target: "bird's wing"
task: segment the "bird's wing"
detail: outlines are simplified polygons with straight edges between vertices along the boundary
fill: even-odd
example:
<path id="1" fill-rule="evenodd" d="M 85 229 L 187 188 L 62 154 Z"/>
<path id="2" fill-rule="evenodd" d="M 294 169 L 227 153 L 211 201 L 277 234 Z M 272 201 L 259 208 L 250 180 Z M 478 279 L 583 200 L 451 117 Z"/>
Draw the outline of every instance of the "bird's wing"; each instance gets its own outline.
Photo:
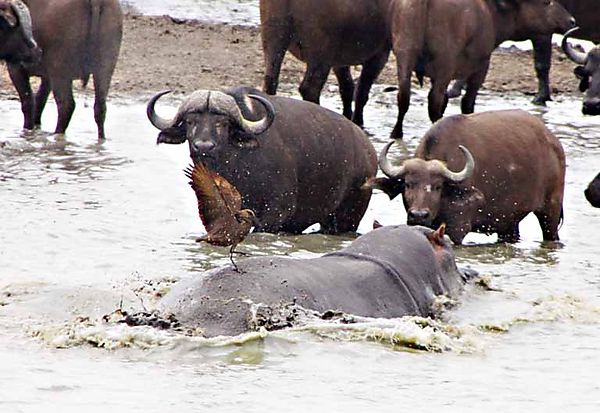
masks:
<path id="1" fill-rule="evenodd" d="M 225 218 L 234 215 L 221 194 L 215 175 L 218 176 L 212 172 L 201 163 L 195 163 L 195 166 L 190 166 L 183 171 L 190 180 L 190 185 L 194 191 L 197 198 L 199 215 L 207 231 L 210 232 L 217 222 L 221 221 Z"/>
<path id="2" fill-rule="evenodd" d="M 213 178 L 216 185 L 223 200 L 232 213 L 235 213 L 241 210 L 242 203 L 242 199 L 240 194 L 236 187 L 229 182 L 221 176 L 211 171 L 208 171 L 213 174 Z"/>

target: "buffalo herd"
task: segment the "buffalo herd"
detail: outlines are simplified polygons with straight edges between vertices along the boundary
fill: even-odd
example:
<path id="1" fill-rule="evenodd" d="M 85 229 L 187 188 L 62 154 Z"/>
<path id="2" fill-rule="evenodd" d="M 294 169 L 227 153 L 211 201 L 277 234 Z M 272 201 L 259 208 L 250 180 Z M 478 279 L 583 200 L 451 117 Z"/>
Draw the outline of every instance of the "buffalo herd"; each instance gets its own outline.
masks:
<path id="1" fill-rule="evenodd" d="M 373 189 L 381 190 L 392 198 L 402 193 L 408 224 L 374 229 L 345 248 L 316 259 L 250 258 L 239 264 L 240 271 L 227 265 L 175 288 L 161 301 L 161 307 L 189 326 L 200 327 L 205 335 L 235 334 L 255 328 L 257 306 L 266 305 L 272 311 L 289 302 L 320 313 L 330 309 L 371 317 L 395 317 L 408 314 L 429 315 L 435 295 L 456 296 L 467 276 L 457 268 L 449 241 L 460 245 L 468 232 L 497 233 L 499 242 L 516 242 L 519 238 L 519 222 L 532 211 L 538 219 L 545 241 L 558 241 L 562 221 L 566 162 L 562 145 L 538 117 L 517 109 L 474 113 L 476 95 L 485 80 L 493 50 L 503 41 L 531 39 L 534 46 L 539 87 L 535 102 L 542 104 L 551 98 L 548 76 L 552 33 L 565 33 L 561 49 L 576 66 L 585 115 L 600 115 L 600 45 L 585 54 L 567 41 L 572 34 L 599 41 L 600 17 L 593 1 L 517 0 L 328 0 L 259 0 L 264 67 L 263 91 L 248 87 L 193 91 L 180 105 L 173 119 L 159 117 L 154 106 L 168 91 L 157 92 L 147 104 L 147 118 L 159 131 L 157 143 L 188 144 L 190 156 L 239 190 L 243 207 L 255 214 L 255 231 L 299 234 L 316 223 L 327 234 L 355 232 L 368 207 Z M 0 0 L 0 58 L 7 62 L 8 71 L 21 100 L 25 129 L 37 127 L 50 90 L 58 106 L 57 134 L 65 132 L 74 109 L 71 81 L 93 77 L 95 93 L 94 111 L 99 141 L 103 140 L 106 99 L 122 40 L 123 15 L 118 0 Z M 398 115 L 389 142 L 378 155 L 361 126 L 371 87 L 393 52 L 396 61 Z M 387 158 L 390 147 L 403 137 L 403 119 L 409 107 L 413 72 L 421 85 L 429 77 L 428 113 L 433 125 L 421 140 L 414 155 L 395 165 Z M 287 50 L 307 65 L 299 90 L 303 100 L 276 96 L 281 66 Z M 319 106 L 320 93 L 332 68 L 337 78 L 344 111 L 341 115 Z M 591 205 L 600 208 L 600 173 L 584 192 Z M 443 117 L 449 97 L 461 95 L 461 115 Z M 28 78 L 41 76 L 40 88 L 34 95 Z M 349 67 L 362 65 L 356 86 Z"/>

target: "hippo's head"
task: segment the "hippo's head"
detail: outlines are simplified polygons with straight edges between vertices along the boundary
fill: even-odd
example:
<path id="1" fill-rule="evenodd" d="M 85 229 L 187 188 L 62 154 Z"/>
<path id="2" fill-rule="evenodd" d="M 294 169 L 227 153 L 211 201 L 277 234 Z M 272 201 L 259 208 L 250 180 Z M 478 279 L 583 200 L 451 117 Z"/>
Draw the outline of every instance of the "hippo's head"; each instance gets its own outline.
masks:
<path id="1" fill-rule="evenodd" d="M 0 59 L 5 60 L 10 63 L 19 63 L 30 64 L 37 63 L 41 57 L 41 52 L 33 36 L 31 15 L 28 8 L 21 0 L 0 0 Z"/>
<path id="2" fill-rule="evenodd" d="M 217 91 L 199 90 L 192 93 L 180 106 L 174 119 L 169 120 L 159 117 L 156 113 L 154 107 L 158 99 L 170 91 L 164 91 L 157 94 L 150 100 L 147 106 L 147 115 L 151 123 L 161 131 L 157 139 L 157 143 L 179 144 L 188 141 L 190 154 L 193 159 L 208 158 L 220 158 L 219 154 L 230 150 L 231 146 L 239 148 L 252 148 L 258 145 L 257 136 L 268 130 L 274 119 L 275 109 L 268 99 L 257 94 L 247 94 L 238 97 L 240 102 L 232 95 Z M 251 120 L 243 114 L 250 114 L 254 117 L 260 116 L 259 120 Z M 253 101 L 259 102 L 259 108 L 253 110 Z"/>
<path id="3" fill-rule="evenodd" d="M 534 35 L 557 33 L 562 33 L 575 26 L 575 20 L 571 14 L 556 0 L 496 0 L 500 13 L 511 16 L 515 24 L 515 37 L 529 38 Z"/>
<path id="4" fill-rule="evenodd" d="M 562 49 L 569 58 L 578 65 L 574 71 L 576 76 L 580 79 L 580 91 L 586 93 L 583 103 L 582 113 L 588 115 L 600 115 L 600 45 L 596 46 L 586 54 L 573 48 L 568 42 L 568 37 L 579 28 L 574 28 L 565 33 L 562 43 Z"/>
<path id="5" fill-rule="evenodd" d="M 584 192 L 585 196 L 588 201 L 593 207 L 600 208 L 600 172 L 590 183 Z"/>
<path id="6" fill-rule="evenodd" d="M 473 173 L 475 162 L 469 150 L 463 146 L 458 146 L 465 157 L 465 165 L 462 171 L 456 172 L 449 170 L 445 163 L 439 160 L 426 160 L 418 158 L 405 159 L 399 167 L 393 167 L 386 155 L 393 141 L 383 148 L 379 158 L 379 167 L 388 178 L 378 178 L 371 181 L 371 186 L 384 191 L 392 198 L 401 193 L 407 214 L 407 224 L 412 225 L 420 225 L 431 228 L 437 227 L 442 223 L 448 223 L 448 234 L 454 242 L 460 243 L 466 234 L 470 231 L 472 219 L 478 208 L 482 205 L 484 197 L 482 193 L 467 182 Z"/>

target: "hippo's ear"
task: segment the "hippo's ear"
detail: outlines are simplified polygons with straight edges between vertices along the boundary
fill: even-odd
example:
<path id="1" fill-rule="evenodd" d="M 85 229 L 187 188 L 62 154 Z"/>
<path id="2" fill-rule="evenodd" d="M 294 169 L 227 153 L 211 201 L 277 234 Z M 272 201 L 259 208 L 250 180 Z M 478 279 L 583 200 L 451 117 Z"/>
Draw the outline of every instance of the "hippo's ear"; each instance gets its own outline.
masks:
<path id="1" fill-rule="evenodd" d="M 578 66 L 574 69 L 574 73 L 577 78 L 580 79 L 580 83 L 579 88 L 580 92 L 585 92 L 589 87 L 589 76 L 584 67 L 585 66 Z"/>
<path id="2" fill-rule="evenodd" d="M 444 237 L 446 229 L 446 224 L 442 223 L 439 228 L 431 233 L 431 237 L 430 241 L 434 244 L 440 246 L 445 246 L 444 239 Z"/>
<path id="3" fill-rule="evenodd" d="M 504 11 L 508 10 L 515 6 L 516 0 L 496 0 L 497 5 L 499 10 Z"/>
<path id="4" fill-rule="evenodd" d="M 404 191 L 404 180 L 391 179 L 386 177 L 382 177 L 378 178 L 373 177 L 368 179 L 361 187 L 363 189 L 378 189 L 382 191 L 388 195 L 391 201 L 392 200 L 401 193 L 405 192 Z"/>

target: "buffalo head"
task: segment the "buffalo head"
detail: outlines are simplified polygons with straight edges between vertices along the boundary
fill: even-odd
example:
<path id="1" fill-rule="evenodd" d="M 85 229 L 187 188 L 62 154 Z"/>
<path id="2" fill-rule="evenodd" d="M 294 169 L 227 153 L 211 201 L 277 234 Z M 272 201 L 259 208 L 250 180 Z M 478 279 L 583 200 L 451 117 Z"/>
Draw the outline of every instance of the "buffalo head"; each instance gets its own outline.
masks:
<path id="1" fill-rule="evenodd" d="M 563 6 L 557 0 L 496 0 L 498 8 L 501 13 L 514 15 L 515 32 L 514 37 L 530 38 L 532 34 L 548 34 L 556 32 L 562 33 L 575 26 L 575 20 Z"/>
<path id="2" fill-rule="evenodd" d="M 0 58 L 10 63 L 23 63 L 28 64 L 37 63 L 41 57 L 41 52 L 33 36 L 31 16 L 28 8 L 21 0 L 0 0 Z"/>
<path id="3" fill-rule="evenodd" d="M 583 193 L 588 201 L 593 207 L 600 208 L 600 172 L 590 183 Z"/>
<path id="4" fill-rule="evenodd" d="M 600 115 L 600 46 L 597 46 L 588 53 L 581 52 L 573 48 L 568 42 L 568 37 L 579 28 L 573 28 L 565 33 L 561 46 L 566 55 L 574 62 L 579 65 L 575 70 L 575 74 L 580 80 L 580 92 L 587 92 L 583 102 L 582 113 L 588 115 Z"/>
<path id="5" fill-rule="evenodd" d="M 459 243 L 470 230 L 472 217 L 483 202 L 483 196 L 480 191 L 465 182 L 473 175 L 475 164 L 473 157 L 467 148 L 461 145 L 459 147 L 466 159 L 464 168 L 458 172 L 453 172 L 440 160 L 426 160 L 419 158 L 406 159 L 399 167 L 393 167 L 387 157 L 388 151 L 393 141 L 383 148 L 379 158 L 379 167 L 388 178 L 379 178 L 373 181 L 372 186 L 386 192 L 392 198 L 398 194 L 403 192 L 403 200 L 407 215 L 407 224 L 412 225 L 421 225 L 432 228 L 443 223 L 448 223 L 448 234 L 453 241 Z"/>
<path id="6" fill-rule="evenodd" d="M 242 147 L 256 147 L 258 143 L 256 136 L 266 131 L 274 120 L 274 107 L 266 98 L 253 94 L 247 94 L 243 96 L 243 103 L 240 105 L 233 96 L 219 91 L 199 90 L 194 92 L 181 104 L 175 117 L 171 120 L 163 119 L 156 114 L 154 107 L 158 99 L 171 91 L 163 91 L 152 97 L 147 106 L 147 115 L 152 125 L 161 130 L 156 143 L 180 144 L 188 140 L 191 158 L 208 157 L 214 157 L 214 154 L 231 146 Z M 243 112 L 252 113 L 252 100 L 258 101 L 264 109 L 265 114 L 261 119 L 253 121 L 244 116 Z"/>

